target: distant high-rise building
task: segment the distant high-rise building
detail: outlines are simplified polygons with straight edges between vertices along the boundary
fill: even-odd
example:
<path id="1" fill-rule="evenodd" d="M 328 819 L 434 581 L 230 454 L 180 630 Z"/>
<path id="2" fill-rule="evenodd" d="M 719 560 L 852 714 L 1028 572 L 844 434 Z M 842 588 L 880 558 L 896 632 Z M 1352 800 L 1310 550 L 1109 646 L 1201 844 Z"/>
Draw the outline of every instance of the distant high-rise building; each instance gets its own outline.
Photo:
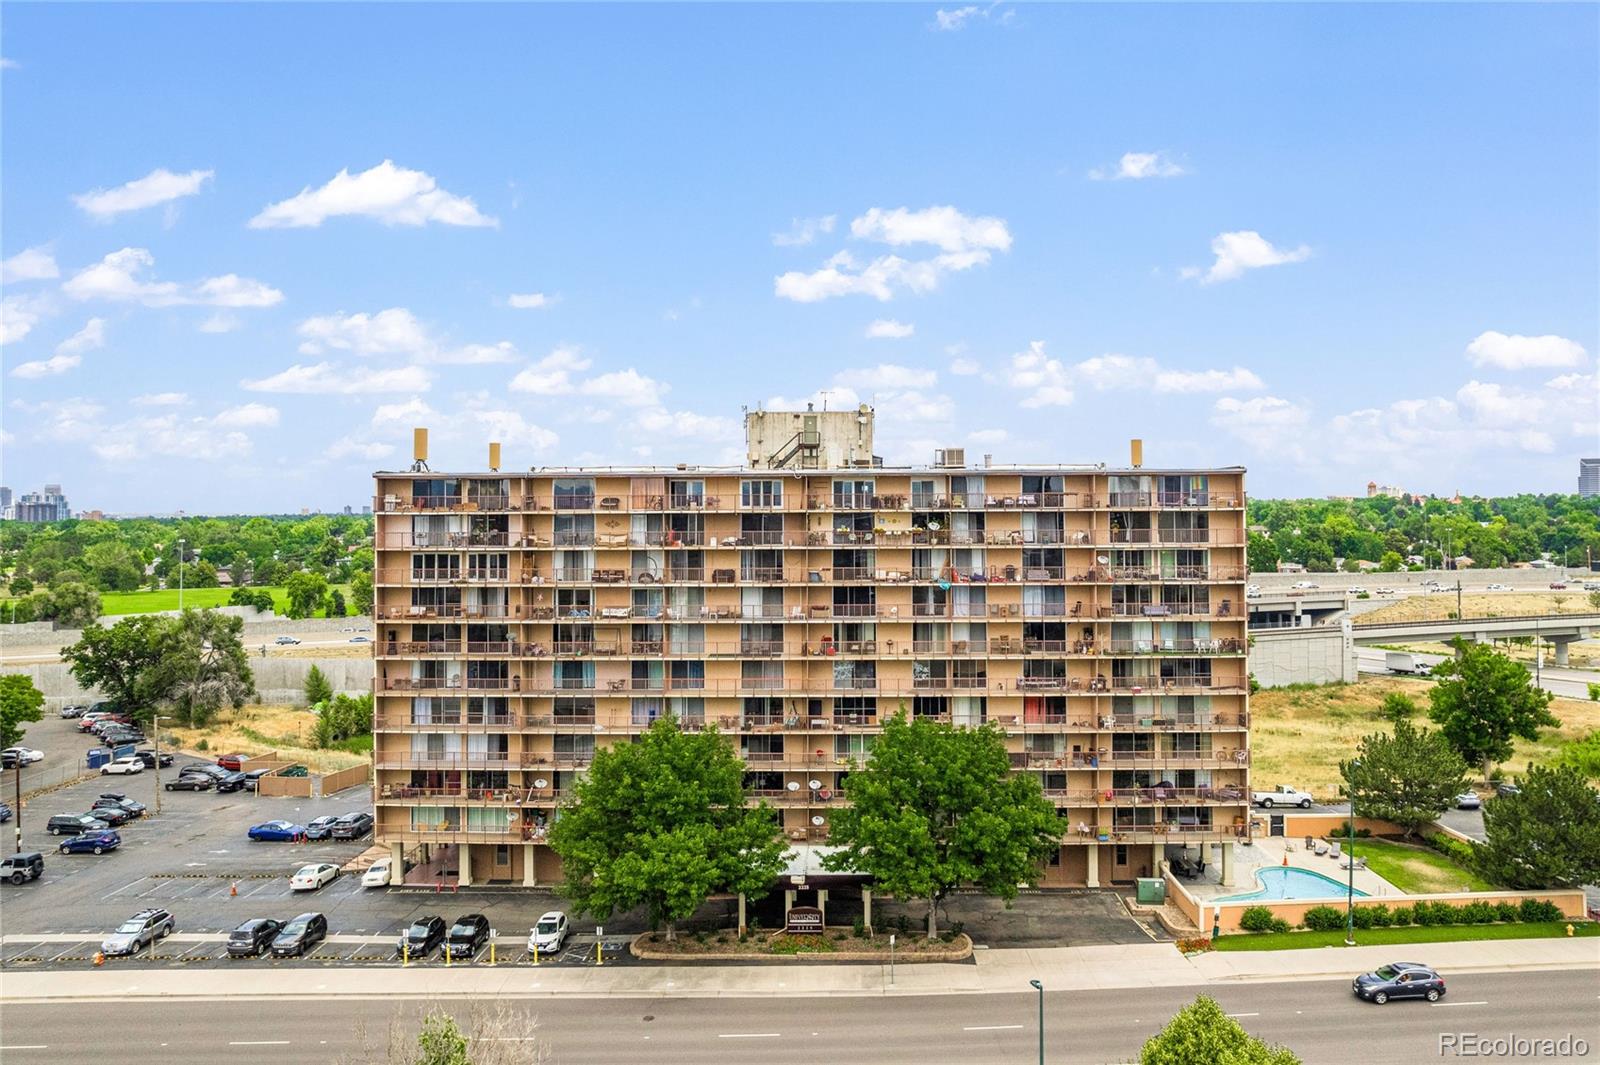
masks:
<path id="1" fill-rule="evenodd" d="M 1579 458 L 1579 472 L 1578 495 L 1587 498 L 1600 496 L 1600 458 Z"/>
<path id="2" fill-rule="evenodd" d="M 46 484 L 41 492 L 25 493 L 18 497 L 12 507 L 11 517 L 15 520 L 27 523 L 40 523 L 66 520 L 71 517 L 70 509 L 59 484 Z"/>
<path id="3" fill-rule="evenodd" d="M 0 518 L 10 518 L 10 512 L 12 504 L 12 490 L 8 487 L 0 486 Z"/>
<path id="4" fill-rule="evenodd" d="M 1367 498 L 1384 497 L 1399 498 L 1406 494 L 1403 488 L 1391 485 L 1381 485 L 1374 481 L 1369 481 L 1367 485 Z"/>

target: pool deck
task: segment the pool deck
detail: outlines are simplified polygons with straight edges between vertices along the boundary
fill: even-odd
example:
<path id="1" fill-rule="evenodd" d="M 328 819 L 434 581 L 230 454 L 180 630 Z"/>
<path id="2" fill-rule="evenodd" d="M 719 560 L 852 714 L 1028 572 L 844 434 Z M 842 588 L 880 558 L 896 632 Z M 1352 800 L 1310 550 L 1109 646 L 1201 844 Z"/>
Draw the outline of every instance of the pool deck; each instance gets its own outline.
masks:
<path id="1" fill-rule="evenodd" d="M 1307 852 L 1300 838 L 1269 837 L 1255 839 L 1250 846 L 1235 846 L 1234 851 L 1234 884 L 1225 887 L 1218 882 L 1218 870 L 1214 862 L 1207 865 L 1205 874 L 1197 880 L 1185 881 L 1185 886 L 1200 902 L 1208 902 L 1234 895 L 1248 894 L 1261 888 L 1255 874 L 1261 870 L 1282 866 L 1286 855 L 1290 866 L 1317 873 L 1339 882 L 1337 889 L 1331 888 L 1327 898 L 1343 898 L 1349 871 L 1341 867 L 1341 861 Z M 1402 897 L 1406 894 L 1368 869 L 1356 869 L 1353 887 L 1371 897 Z"/>

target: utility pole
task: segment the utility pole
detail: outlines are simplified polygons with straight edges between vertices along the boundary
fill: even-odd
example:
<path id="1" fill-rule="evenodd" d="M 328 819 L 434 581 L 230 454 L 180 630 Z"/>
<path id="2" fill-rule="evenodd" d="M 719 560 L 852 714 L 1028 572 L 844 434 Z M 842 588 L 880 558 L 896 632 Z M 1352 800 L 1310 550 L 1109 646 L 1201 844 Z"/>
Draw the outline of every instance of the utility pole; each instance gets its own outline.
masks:
<path id="1" fill-rule="evenodd" d="M 155 802 L 156 815 L 159 817 L 161 813 L 161 798 L 162 790 L 160 776 L 161 755 L 160 746 L 159 723 L 163 718 L 158 714 L 152 718 L 152 726 L 154 737 L 154 746 Z"/>
<path id="2" fill-rule="evenodd" d="M 179 587 L 178 608 L 181 615 L 183 608 L 184 582 L 184 564 L 186 539 L 180 537 L 178 541 Z"/>
<path id="3" fill-rule="evenodd" d="M 22 844 L 22 832 L 23 806 L 21 798 L 21 778 L 23 770 L 23 762 L 19 756 L 15 769 L 15 800 L 14 805 L 15 827 L 15 853 L 20 853 Z"/>

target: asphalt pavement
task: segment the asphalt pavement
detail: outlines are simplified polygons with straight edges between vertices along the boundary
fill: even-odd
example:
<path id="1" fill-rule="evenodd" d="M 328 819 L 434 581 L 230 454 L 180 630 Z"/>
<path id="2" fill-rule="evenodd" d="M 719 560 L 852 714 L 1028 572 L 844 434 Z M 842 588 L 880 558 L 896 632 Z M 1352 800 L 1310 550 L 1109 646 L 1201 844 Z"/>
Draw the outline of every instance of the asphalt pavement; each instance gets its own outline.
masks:
<path id="1" fill-rule="evenodd" d="M 1556 695 L 1571 698 L 1588 699 L 1588 685 L 1600 681 L 1600 672 L 1590 670 L 1556 667 L 1547 662 L 1538 672 L 1540 686 Z M 1392 675 L 1385 664 L 1384 657 L 1387 652 L 1381 648 L 1357 646 L 1358 672 L 1379 675 Z M 1414 657 L 1418 663 L 1432 667 L 1449 656 L 1439 654 L 1415 653 Z"/>

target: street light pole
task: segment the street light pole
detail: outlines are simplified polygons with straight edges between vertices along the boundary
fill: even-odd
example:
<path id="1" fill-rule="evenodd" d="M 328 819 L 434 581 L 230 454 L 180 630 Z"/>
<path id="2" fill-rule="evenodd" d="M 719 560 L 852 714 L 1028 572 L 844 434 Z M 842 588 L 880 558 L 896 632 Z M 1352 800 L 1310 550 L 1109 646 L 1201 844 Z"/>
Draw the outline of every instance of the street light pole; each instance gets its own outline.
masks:
<path id="1" fill-rule="evenodd" d="M 1030 985 L 1038 991 L 1038 1057 L 1039 1065 L 1044 1065 L 1045 1059 L 1044 1024 L 1044 1003 L 1042 982 L 1037 979 L 1029 980 Z"/>
<path id="2" fill-rule="evenodd" d="M 184 581 L 184 563 L 186 539 L 178 538 L 179 556 L 179 587 L 178 608 L 181 614 L 183 607 Z"/>
<path id="3" fill-rule="evenodd" d="M 1354 889 L 1353 885 L 1355 866 L 1355 796 L 1354 771 L 1359 769 L 1361 763 L 1358 759 L 1351 762 L 1351 779 L 1347 780 L 1349 807 L 1348 838 L 1346 860 L 1348 868 L 1346 946 L 1354 946 L 1353 929 L 1353 907 Z"/>
<path id="4" fill-rule="evenodd" d="M 158 714 L 152 718 L 152 725 L 154 740 L 155 805 L 156 814 L 159 818 L 161 812 L 161 798 L 162 790 L 160 776 L 160 737 L 159 732 L 162 716 Z"/>

